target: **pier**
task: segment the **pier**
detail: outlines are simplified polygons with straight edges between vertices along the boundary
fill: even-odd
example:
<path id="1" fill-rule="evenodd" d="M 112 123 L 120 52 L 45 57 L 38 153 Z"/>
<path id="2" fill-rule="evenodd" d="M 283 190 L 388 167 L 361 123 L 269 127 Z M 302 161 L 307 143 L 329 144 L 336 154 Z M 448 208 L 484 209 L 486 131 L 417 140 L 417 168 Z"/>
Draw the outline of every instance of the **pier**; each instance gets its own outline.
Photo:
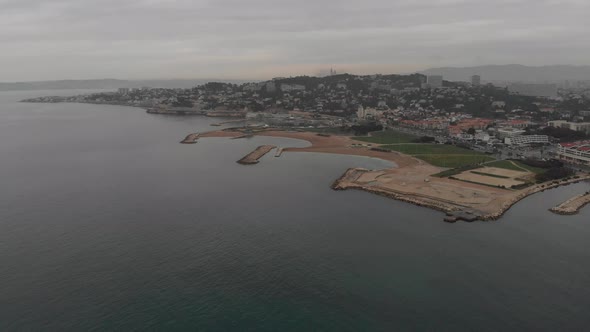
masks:
<path id="1" fill-rule="evenodd" d="M 237 163 L 245 165 L 251 165 L 259 163 L 259 159 L 261 158 L 272 150 L 276 148 L 276 146 L 270 145 L 262 145 L 264 146 L 260 146 L 250 153 L 241 159 L 237 161 Z"/>
<path id="2" fill-rule="evenodd" d="M 281 157 L 282 154 L 284 150 L 284 148 L 278 148 L 276 152 L 275 157 Z"/>
<path id="3" fill-rule="evenodd" d="M 583 193 L 585 194 L 578 195 L 574 197 L 551 209 L 550 210 L 551 212 L 562 215 L 573 215 L 578 213 L 582 208 L 590 203 L 590 192 Z"/>
<path id="4" fill-rule="evenodd" d="M 199 134 L 197 133 L 194 133 L 190 134 L 182 141 L 179 143 L 186 144 L 193 144 L 197 143 L 199 136 Z"/>

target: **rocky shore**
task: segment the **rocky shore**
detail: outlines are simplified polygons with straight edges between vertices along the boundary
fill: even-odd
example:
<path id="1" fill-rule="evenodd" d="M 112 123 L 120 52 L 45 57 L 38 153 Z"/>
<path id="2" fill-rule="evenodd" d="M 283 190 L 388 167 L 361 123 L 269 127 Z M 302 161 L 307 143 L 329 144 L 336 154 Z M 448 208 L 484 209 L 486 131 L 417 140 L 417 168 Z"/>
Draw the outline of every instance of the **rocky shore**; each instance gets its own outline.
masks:
<path id="1" fill-rule="evenodd" d="M 576 196 L 570 199 L 555 207 L 550 209 L 551 212 L 562 215 L 573 215 L 578 213 L 582 208 L 590 203 L 590 192 L 586 192 L 586 193 Z"/>
<path id="2" fill-rule="evenodd" d="M 484 221 L 490 221 L 499 219 L 514 205 L 530 195 L 562 186 L 580 182 L 590 180 L 590 175 L 578 176 L 575 178 L 536 185 L 520 191 L 514 194 L 508 199 L 495 211 L 491 213 L 487 213 L 449 202 L 442 198 L 427 197 L 409 194 L 367 185 L 359 184 L 356 180 L 369 170 L 357 168 L 352 168 L 348 170 L 332 184 L 331 189 L 337 190 L 357 189 L 423 207 L 425 207 L 446 213 L 445 221 L 450 222 L 455 222 L 460 220 L 472 222 L 477 220 Z M 590 202 L 590 195 L 586 194 L 583 198 L 578 197 L 567 204 L 578 210 Z"/>
<path id="3" fill-rule="evenodd" d="M 435 210 L 450 214 L 461 210 L 456 206 L 441 201 L 437 201 L 428 198 L 405 194 L 383 189 L 360 185 L 353 182 L 358 178 L 358 177 L 369 170 L 357 168 L 352 168 L 347 170 L 344 174 L 333 183 L 331 187 L 334 190 L 343 190 L 354 189 L 361 190 L 382 196 L 424 207 L 430 208 Z"/>

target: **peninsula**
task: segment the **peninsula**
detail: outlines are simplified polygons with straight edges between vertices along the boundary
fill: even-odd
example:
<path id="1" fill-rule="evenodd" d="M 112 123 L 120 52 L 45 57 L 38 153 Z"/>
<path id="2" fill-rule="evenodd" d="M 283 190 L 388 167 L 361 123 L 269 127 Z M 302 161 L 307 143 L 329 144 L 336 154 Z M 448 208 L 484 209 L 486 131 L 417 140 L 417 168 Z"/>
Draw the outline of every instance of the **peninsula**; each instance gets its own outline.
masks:
<path id="1" fill-rule="evenodd" d="M 541 182 L 535 181 L 534 169 L 529 169 L 516 162 L 509 162 L 483 159 L 481 163 L 466 168 L 452 169 L 434 166 L 418 157 L 399 152 L 381 144 L 363 144 L 358 137 L 341 135 L 329 135 L 303 131 L 291 131 L 269 128 L 254 130 L 243 128 L 232 128 L 200 134 L 199 138 L 223 137 L 230 138 L 244 137 L 247 132 L 249 136 L 283 137 L 308 141 L 311 145 L 303 148 L 283 147 L 283 152 L 310 152 L 340 154 L 362 156 L 381 159 L 394 163 L 394 167 L 380 170 L 352 168 L 347 171 L 331 185 L 334 190 L 356 189 L 444 212 L 448 215 L 445 221 L 454 222 L 459 220 L 472 221 L 478 220 L 485 221 L 499 219 L 508 209 L 521 200 L 533 194 L 550 189 L 590 179 L 590 175 L 583 173 L 573 173 L 563 178 Z M 267 152 L 275 146 L 268 146 Z"/>

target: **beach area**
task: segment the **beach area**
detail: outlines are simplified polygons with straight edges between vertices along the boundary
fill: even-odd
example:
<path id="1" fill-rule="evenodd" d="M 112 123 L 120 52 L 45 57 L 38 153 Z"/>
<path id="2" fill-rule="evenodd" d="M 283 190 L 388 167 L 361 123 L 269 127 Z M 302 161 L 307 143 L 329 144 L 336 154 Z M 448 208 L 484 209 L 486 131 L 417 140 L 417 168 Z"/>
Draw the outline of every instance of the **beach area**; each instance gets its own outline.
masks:
<path id="1" fill-rule="evenodd" d="M 382 159 L 394 163 L 394 167 L 386 169 L 374 170 L 350 168 L 331 185 L 334 190 L 360 190 L 440 211 L 447 214 L 445 221 L 454 222 L 459 220 L 472 221 L 478 220 L 485 221 L 498 219 L 515 204 L 529 196 L 542 191 L 590 179 L 590 175 L 583 173 L 577 174 L 572 178 L 527 186 L 520 189 L 509 189 L 506 184 L 518 185 L 526 178 L 534 177 L 534 174 L 525 169 L 514 171 L 493 167 L 482 167 L 483 172 L 466 171 L 451 177 L 434 176 L 448 169 L 437 167 L 415 157 L 395 151 L 387 151 L 370 144 L 362 144 L 351 136 L 318 134 L 313 132 L 276 130 L 272 128 L 245 133 L 244 129 L 226 129 L 199 134 L 199 138 L 235 138 L 256 136 L 289 138 L 307 141 L 311 145 L 301 148 L 283 147 L 282 152 L 308 152 L 350 155 Z"/>

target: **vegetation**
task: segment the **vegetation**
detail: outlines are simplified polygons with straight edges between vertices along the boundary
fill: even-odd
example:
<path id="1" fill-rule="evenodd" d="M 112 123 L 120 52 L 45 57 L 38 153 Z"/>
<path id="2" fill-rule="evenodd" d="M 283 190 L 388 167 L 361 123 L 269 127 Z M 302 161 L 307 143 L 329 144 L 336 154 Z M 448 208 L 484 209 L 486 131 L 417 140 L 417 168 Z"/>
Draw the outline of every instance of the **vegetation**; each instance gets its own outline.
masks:
<path id="1" fill-rule="evenodd" d="M 414 156 L 427 162 L 435 166 L 451 168 L 463 167 L 465 166 L 478 164 L 490 161 L 495 159 L 482 153 L 450 145 L 432 144 L 398 144 L 396 145 L 385 145 L 381 147 L 384 148 L 395 151 Z"/>
<path id="2" fill-rule="evenodd" d="M 479 175 L 491 177 L 505 179 L 510 179 L 510 177 L 504 176 L 493 174 L 483 172 L 475 171 L 471 171 L 471 173 Z"/>
<path id="3" fill-rule="evenodd" d="M 435 138 L 430 136 L 422 136 L 418 138 L 413 140 L 412 143 L 433 143 L 435 142 Z"/>
<path id="4" fill-rule="evenodd" d="M 378 144 L 387 144 L 406 143 L 410 143 L 419 138 L 413 135 L 397 131 L 387 130 L 389 131 L 377 132 L 372 133 L 370 137 L 356 137 L 353 139 L 361 141 Z"/>
<path id="5" fill-rule="evenodd" d="M 417 155 L 416 157 L 425 161 L 432 165 L 440 167 L 451 168 L 461 167 L 461 166 L 478 164 L 489 161 L 494 160 L 494 158 L 484 155 L 446 155 Z"/>
<path id="6" fill-rule="evenodd" d="M 519 161 L 513 160 L 500 160 L 485 164 L 485 166 L 489 167 L 493 167 L 511 170 L 518 171 L 528 171 L 537 174 L 541 173 L 545 171 L 545 169 L 534 167 L 524 164 Z"/>
<path id="7" fill-rule="evenodd" d="M 571 130 L 567 128 L 551 127 L 546 127 L 541 130 L 535 131 L 531 131 L 530 134 L 538 134 L 545 135 L 556 138 L 561 142 L 570 142 L 580 140 L 588 139 L 590 137 L 583 132 Z"/>
<path id="8" fill-rule="evenodd" d="M 536 175 L 536 180 L 539 182 L 544 182 L 553 180 L 557 180 L 569 177 L 574 175 L 574 171 L 568 168 L 564 167 L 555 167 L 549 169 L 542 173 Z"/>
<path id="9" fill-rule="evenodd" d="M 468 166 L 464 166 L 451 169 L 435 174 L 432 176 L 444 178 L 445 177 L 451 177 L 458 174 L 462 173 L 462 172 L 471 170 L 476 169 L 480 167 L 479 165 L 466 165 Z"/>

